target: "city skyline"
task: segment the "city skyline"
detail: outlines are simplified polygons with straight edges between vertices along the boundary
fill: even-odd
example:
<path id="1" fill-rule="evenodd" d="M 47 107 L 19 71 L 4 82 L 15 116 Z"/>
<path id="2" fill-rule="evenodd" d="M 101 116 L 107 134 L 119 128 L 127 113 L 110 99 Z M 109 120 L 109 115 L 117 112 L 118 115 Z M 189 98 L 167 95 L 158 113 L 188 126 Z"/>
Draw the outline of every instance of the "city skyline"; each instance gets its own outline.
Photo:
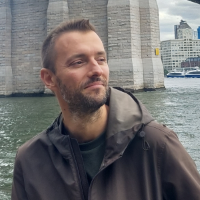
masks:
<path id="1" fill-rule="evenodd" d="M 158 5 L 159 9 L 160 30 L 160 39 L 161 41 L 174 39 L 174 25 L 178 25 L 179 24 L 181 20 L 185 20 L 191 28 L 195 31 L 197 30 L 198 26 L 200 26 L 200 15 L 199 8 L 200 10 L 200 5 L 197 4 L 186 0 L 169 0 L 167 1 L 157 0 Z"/>

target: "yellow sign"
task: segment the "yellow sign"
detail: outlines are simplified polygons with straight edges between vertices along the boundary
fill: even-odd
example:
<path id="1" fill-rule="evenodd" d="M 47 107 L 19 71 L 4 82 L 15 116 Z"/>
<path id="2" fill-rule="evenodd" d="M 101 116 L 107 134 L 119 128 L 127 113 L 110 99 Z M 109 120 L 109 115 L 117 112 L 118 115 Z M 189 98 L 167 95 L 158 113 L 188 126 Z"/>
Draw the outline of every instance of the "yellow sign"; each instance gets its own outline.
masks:
<path id="1" fill-rule="evenodd" d="M 156 48 L 155 51 L 155 55 L 159 55 L 159 48 Z"/>

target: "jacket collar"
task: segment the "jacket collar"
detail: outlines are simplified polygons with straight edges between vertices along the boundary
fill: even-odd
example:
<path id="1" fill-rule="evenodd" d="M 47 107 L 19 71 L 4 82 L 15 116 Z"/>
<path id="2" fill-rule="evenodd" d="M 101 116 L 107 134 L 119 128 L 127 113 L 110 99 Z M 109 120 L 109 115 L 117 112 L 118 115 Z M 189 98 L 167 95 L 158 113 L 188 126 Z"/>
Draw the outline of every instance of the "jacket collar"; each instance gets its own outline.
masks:
<path id="1" fill-rule="evenodd" d="M 135 136 L 138 131 L 142 129 L 143 126 L 153 120 L 153 119 L 145 107 L 130 93 L 123 91 L 121 91 L 111 87 L 110 90 L 109 112 L 107 132 L 107 141 L 105 154 L 103 162 L 101 168 L 103 168 L 110 164 L 122 156 L 127 147 L 130 142 Z"/>
<path id="2" fill-rule="evenodd" d="M 142 119 L 142 114 L 140 110 L 140 108 L 137 104 L 132 98 L 132 97 L 123 92 L 118 90 L 111 87 L 110 88 L 110 93 L 109 112 L 108 122 L 107 133 L 107 137 L 109 137 L 121 131 L 124 131 L 131 128 L 135 125 L 141 123 Z"/>
<path id="3" fill-rule="evenodd" d="M 71 158 L 70 144 L 70 140 L 69 135 L 65 134 L 63 134 L 64 132 L 62 126 L 63 117 L 62 116 L 62 112 L 55 120 L 52 125 L 48 128 L 46 134 L 47 132 L 48 137 L 52 143 L 57 149 L 64 158 L 69 159 Z"/>

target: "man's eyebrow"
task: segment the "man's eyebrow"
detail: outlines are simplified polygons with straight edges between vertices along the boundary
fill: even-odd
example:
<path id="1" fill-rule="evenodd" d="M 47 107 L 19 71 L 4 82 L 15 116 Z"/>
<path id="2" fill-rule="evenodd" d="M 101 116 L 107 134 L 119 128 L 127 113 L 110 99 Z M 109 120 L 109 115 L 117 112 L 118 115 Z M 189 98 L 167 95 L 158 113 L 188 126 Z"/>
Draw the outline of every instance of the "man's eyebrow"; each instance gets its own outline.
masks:
<path id="1" fill-rule="evenodd" d="M 97 52 L 97 55 L 106 55 L 106 52 L 104 51 L 101 51 Z"/>

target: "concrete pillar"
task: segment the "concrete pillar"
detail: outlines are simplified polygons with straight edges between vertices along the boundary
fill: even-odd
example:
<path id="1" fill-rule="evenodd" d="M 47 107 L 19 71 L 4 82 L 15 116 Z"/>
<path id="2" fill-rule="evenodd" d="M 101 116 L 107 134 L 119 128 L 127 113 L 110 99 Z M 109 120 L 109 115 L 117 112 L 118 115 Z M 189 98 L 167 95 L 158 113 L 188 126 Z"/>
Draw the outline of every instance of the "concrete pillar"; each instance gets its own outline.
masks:
<path id="1" fill-rule="evenodd" d="M 47 31 L 46 26 L 47 21 L 46 17 L 48 2 L 48 0 L 39 0 L 41 1 L 31 0 L 26 1 L 22 0 L 12 0 L 12 59 L 13 81 L 13 94 L 16 95 L 35 94 L 44 92 L 44 85 L 40 79 L 41 59 L 40 52 L 42 44 L 46 36 Z"/>
<path id="2" fill-rule="evenodd" d="M 49 0 L 49 3 L 47 13 L 47 33 L 48 33 L 59 24 L 64 21 L 69 19 L 68 1 L 66 0 Z"/>
<path id="3" fill-rule="evenodd" d="M 157 56 L 155 52 L 156 48 L 160 49 L 160 40 L 159 19 L 159 15 L 158 8 L 156 0 L 141 0 L 139 1 L 140 5 L 140 16 L 141 38 L 141 48 L 142 52 L 141 54 L 143 66 L 144 74 L 144 88 L 149 89 L 161 88 L 164 87 L 164 78 L 163 65 L 162 65 L 160 53 Z"/>
<path id="4" fill-rule="evenodd" d="M 139 0 L 109 0 L 107 6 L 108 28 L 108 62 L 110 70 L 110 85 L 123 87 L 127 89 L 134 90 L 143 89 L 143 70 L 141 56 L 140 24 Z"/>
<path id="5" fill-rule="evenodd" d="M 12 77 L 11 58 L 11 31 L 12 17 L 11 13 L 10 0 L 0 0 L 0 96 L 4 96 L 12 94 Z"/>

